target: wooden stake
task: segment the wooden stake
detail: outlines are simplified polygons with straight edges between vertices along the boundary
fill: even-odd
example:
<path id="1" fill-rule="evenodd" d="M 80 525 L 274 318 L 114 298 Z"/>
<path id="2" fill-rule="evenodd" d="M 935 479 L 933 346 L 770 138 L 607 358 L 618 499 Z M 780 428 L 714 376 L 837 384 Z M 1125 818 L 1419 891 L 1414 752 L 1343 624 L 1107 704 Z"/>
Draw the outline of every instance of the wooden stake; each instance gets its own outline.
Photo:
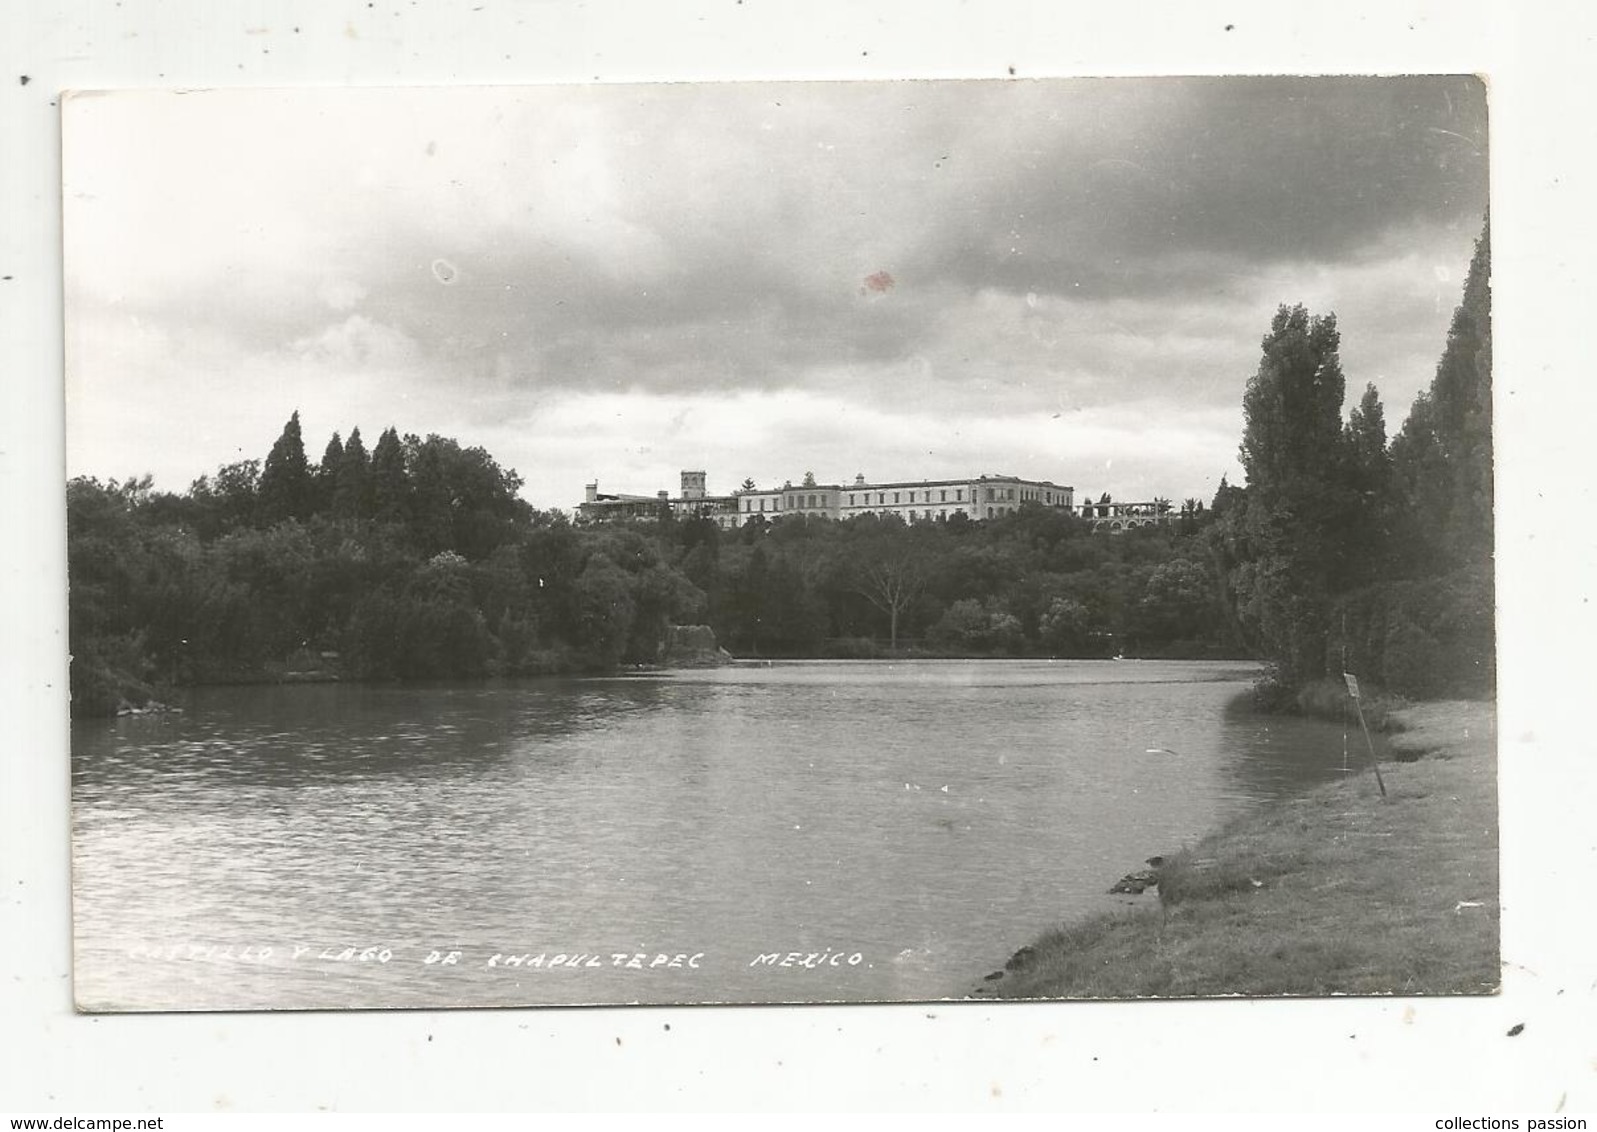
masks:
<path id="1" fill-rule="evenodd" d="M 1353 674 L 1343 673 L 1350 696 L 1354 703 L 1366 740 L 1371 766 L 1376 777 L 1381 797 L 1386 800 L 1387 794 L 1374 749 L 1373 744 L 1362 709 L 1357 679 Z"/>

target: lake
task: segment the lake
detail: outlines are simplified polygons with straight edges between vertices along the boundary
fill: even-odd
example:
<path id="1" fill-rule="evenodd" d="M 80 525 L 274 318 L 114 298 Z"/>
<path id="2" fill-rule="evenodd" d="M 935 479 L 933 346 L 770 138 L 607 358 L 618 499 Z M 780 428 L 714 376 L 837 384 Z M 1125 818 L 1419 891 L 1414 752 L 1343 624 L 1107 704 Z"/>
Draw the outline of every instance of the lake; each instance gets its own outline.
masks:
<path id="1" fill-rule="evenodd" d="M 754 664 L 587 679 L 420 686 L 304 685 L 193 690 L 181 714 L 84 721 L 73 726 L 75 991 L 84 1008 L 149 1010 L 489 1006 L 540 1004 L 927 1000 L 962 996 L 1020 946 L 1058 922 L 1118 905 L 1105 890 L 1150 855 L 1181 848 L 1250 806 L 1345 773 L 1342 726 L 1234 711 L 1257 671 L 1245 663 L 1135 661 L 866 661 Z M 1356 729 L 1346 758 L 1361 768 Z"/>

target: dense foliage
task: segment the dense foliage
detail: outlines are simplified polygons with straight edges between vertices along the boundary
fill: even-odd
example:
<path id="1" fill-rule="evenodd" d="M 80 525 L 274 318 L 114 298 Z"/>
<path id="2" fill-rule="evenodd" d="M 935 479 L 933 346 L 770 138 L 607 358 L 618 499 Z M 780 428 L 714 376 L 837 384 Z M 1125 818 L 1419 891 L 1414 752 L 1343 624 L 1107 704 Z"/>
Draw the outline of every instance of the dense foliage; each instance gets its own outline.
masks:
<path id="1" fill-rule="evenodd" d="M 68 485 L 70 626 L 74 710 L 90 715 L 148 699 L 156 685 L 269 679 L 462 677 L 603 667 L 648 655 L 665 624 L 699 614 L 704 598 L 665 561 L 659 544 L 630 531 L 578 532 L 562 516 L 537 513 L 516 497 L 521 481 L 480 448 L 464 448 L 452 439 L 383 433 L 369 457 L 356 429 L 347 443 L 334 436 L 318 466 L 307 463 L 295 413 L 264 463 L 244 460 L 198 480 L 184 495 L 152 493 L 148 477 L 120 483 L 78 478 Z"/>
<path id="2" fill-rule="evenodd" d="M 894 516 L 862 516 L 843 522 L 797 516 L 722 533 L 709 523 L 684 523 L 682 570 L 706 595 L 710 622 L 725 645 L 737 654 L 877 656 L 897 648 L 925 655 L 976 656 L 1240 655 L 1228 637 L 1217 599 L 1217 581 L 1200 535 L 1205 512 L 1189 512 L 1168 527 L 1133 530 L 1120 535 L 1094 534 L 1084 520 L 1036 503 L 994 520 L 906 523 Z"/>
<path id="3" fill-rule="evenodd" d="M 1278 687 L 1292 691 L 1347 670 L 1401 695 L 1483 694 L 1494 685 L 1494 628 L 1489 241 L 1482 233 L 1434 380 L 1418 398 L 1397 437 L 1387 444 L 1383 407 L 1372 384 L 1342 423 L 1344 388 L 1335 318 L 1281 307 L 1263 343 L 1261 362 L 1244 395 L 1245 431 L 1241 449 L 1246 489 L 1222 488 L 1210 534 L 1237 629 L 1274 667 Z"/>
<path id="4" fill-rule="evenodd" d="M 1200 532 L 1207 515 L 1192 505 L 1167 528 L 1096 537 L 1080 519 L 1038 505 L 1001 520 L 914 524 L 873 516 L 842 523 L 794 517 L 726 532 L 703 519 L 591 526 L 532 509 L 517 498 L 520 479 L 483 452 L 437 436 L 402 438 L 390 427 L 368 454 L 358 429 L 328 441 L 319 464 L 308 463 L 296 413 L 263 461 L 243 460 L 199 479 L 183 495 L 153 492 L 148 477 L 123 482 L 76 479 L 68 487 L 74 709 L 88 715 L 146 701 L 158 686 L 261 679 L 432 678 L 599 670 L 656 660 L 668 624 L 704 622 L 736 654 L 766 656 L 876 656 L 906 649 L 922 655 L 1213 655 L 1238 651 L 1218 610 L 1218 580 Z"/>
<path id="5" fill-rule="evenodd" d="M 385 429 L 369 452 L 358 428 L 330 439 L 313 466 L 295 412 L 264 459 L 231 463 L 177 495 L 152 491 L 149 478 L 104 482 L 80 477 L 67 486 L 74 710 L 91 715 L 146 701 L 159 686 L 258 679 L 433 678 L 594 670 L 657 660 L 669 625 L 706 622 L 733 653 L 760 656 L 1260 656 L 1272 662 L 1279 687 L 1295 690 L 1342 670 L 1407 695 L 1480 693 L 1493 685 L 1492 477 L 1489 247 L 1483 234 L 1434 380 L 1390 445 L 1378 391 L 1369 385 L 1346 418 L 1336 319 L 1282 306 L 1274 318 L 1244 397 L 1243 488 L 1222 483 L 1210 508 L 1192 499 L 1168 523 L 1115 535 L 1095 534 L 1084 520 L 1034 503 L 996 520 L 906 523 L 895 517 L 862 516 L 845 522 L 795 516 L 724 531 L 704 518 L 588 527 L 519 500 L 520 479 L 481 449 Z"/>

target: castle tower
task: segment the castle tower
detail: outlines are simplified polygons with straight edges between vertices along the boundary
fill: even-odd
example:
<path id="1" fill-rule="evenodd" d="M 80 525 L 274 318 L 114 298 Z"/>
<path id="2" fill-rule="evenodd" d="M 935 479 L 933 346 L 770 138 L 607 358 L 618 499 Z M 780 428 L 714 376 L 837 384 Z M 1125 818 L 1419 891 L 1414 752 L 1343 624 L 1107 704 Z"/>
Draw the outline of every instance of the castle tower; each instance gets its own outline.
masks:
<path id="1" fill-rule="evenodd" d="M 696 500 L 705 498 L 707 473 L 703 471 L 689 471 L 683 470 L 681 474 L 681 498 L 688 500 Z"/>

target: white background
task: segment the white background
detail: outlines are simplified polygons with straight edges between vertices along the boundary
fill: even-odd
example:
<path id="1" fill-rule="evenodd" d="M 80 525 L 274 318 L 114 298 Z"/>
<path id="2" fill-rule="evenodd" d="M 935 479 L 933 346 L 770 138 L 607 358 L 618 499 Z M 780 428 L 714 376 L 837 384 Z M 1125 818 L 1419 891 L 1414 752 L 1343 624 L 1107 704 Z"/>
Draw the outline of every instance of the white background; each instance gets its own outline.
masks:
<path id="1" fill-rule="evenodd" d="M 1105 1111 L 1417 1111 L 1436 1115 L 1597 1110 L 1597 944 L 1591 937 L 1597 861 L 1593 747 L 1593 499 L 1588 462 L 1593 426 L 1592 150 L 1597 18 L 1583 4 L 1497 0 L 1093 4 L 951 3 L 602 2 L 151 0 L 8 0 L 0 9 L 0 276 L 0 517 L 4 522 L 0 762 L 0 1112 L 667 1108 L 858 1108 Z M 57 96 L 69 88 L 1007 76 L 1023 77 L 1070 74 L 1480 72 L 1490 78 L 1499 515 L 1504 994 L 1491 999 L 1008 1005 L 102 1017 L 75 1016 L 70 1002 Z"/>

